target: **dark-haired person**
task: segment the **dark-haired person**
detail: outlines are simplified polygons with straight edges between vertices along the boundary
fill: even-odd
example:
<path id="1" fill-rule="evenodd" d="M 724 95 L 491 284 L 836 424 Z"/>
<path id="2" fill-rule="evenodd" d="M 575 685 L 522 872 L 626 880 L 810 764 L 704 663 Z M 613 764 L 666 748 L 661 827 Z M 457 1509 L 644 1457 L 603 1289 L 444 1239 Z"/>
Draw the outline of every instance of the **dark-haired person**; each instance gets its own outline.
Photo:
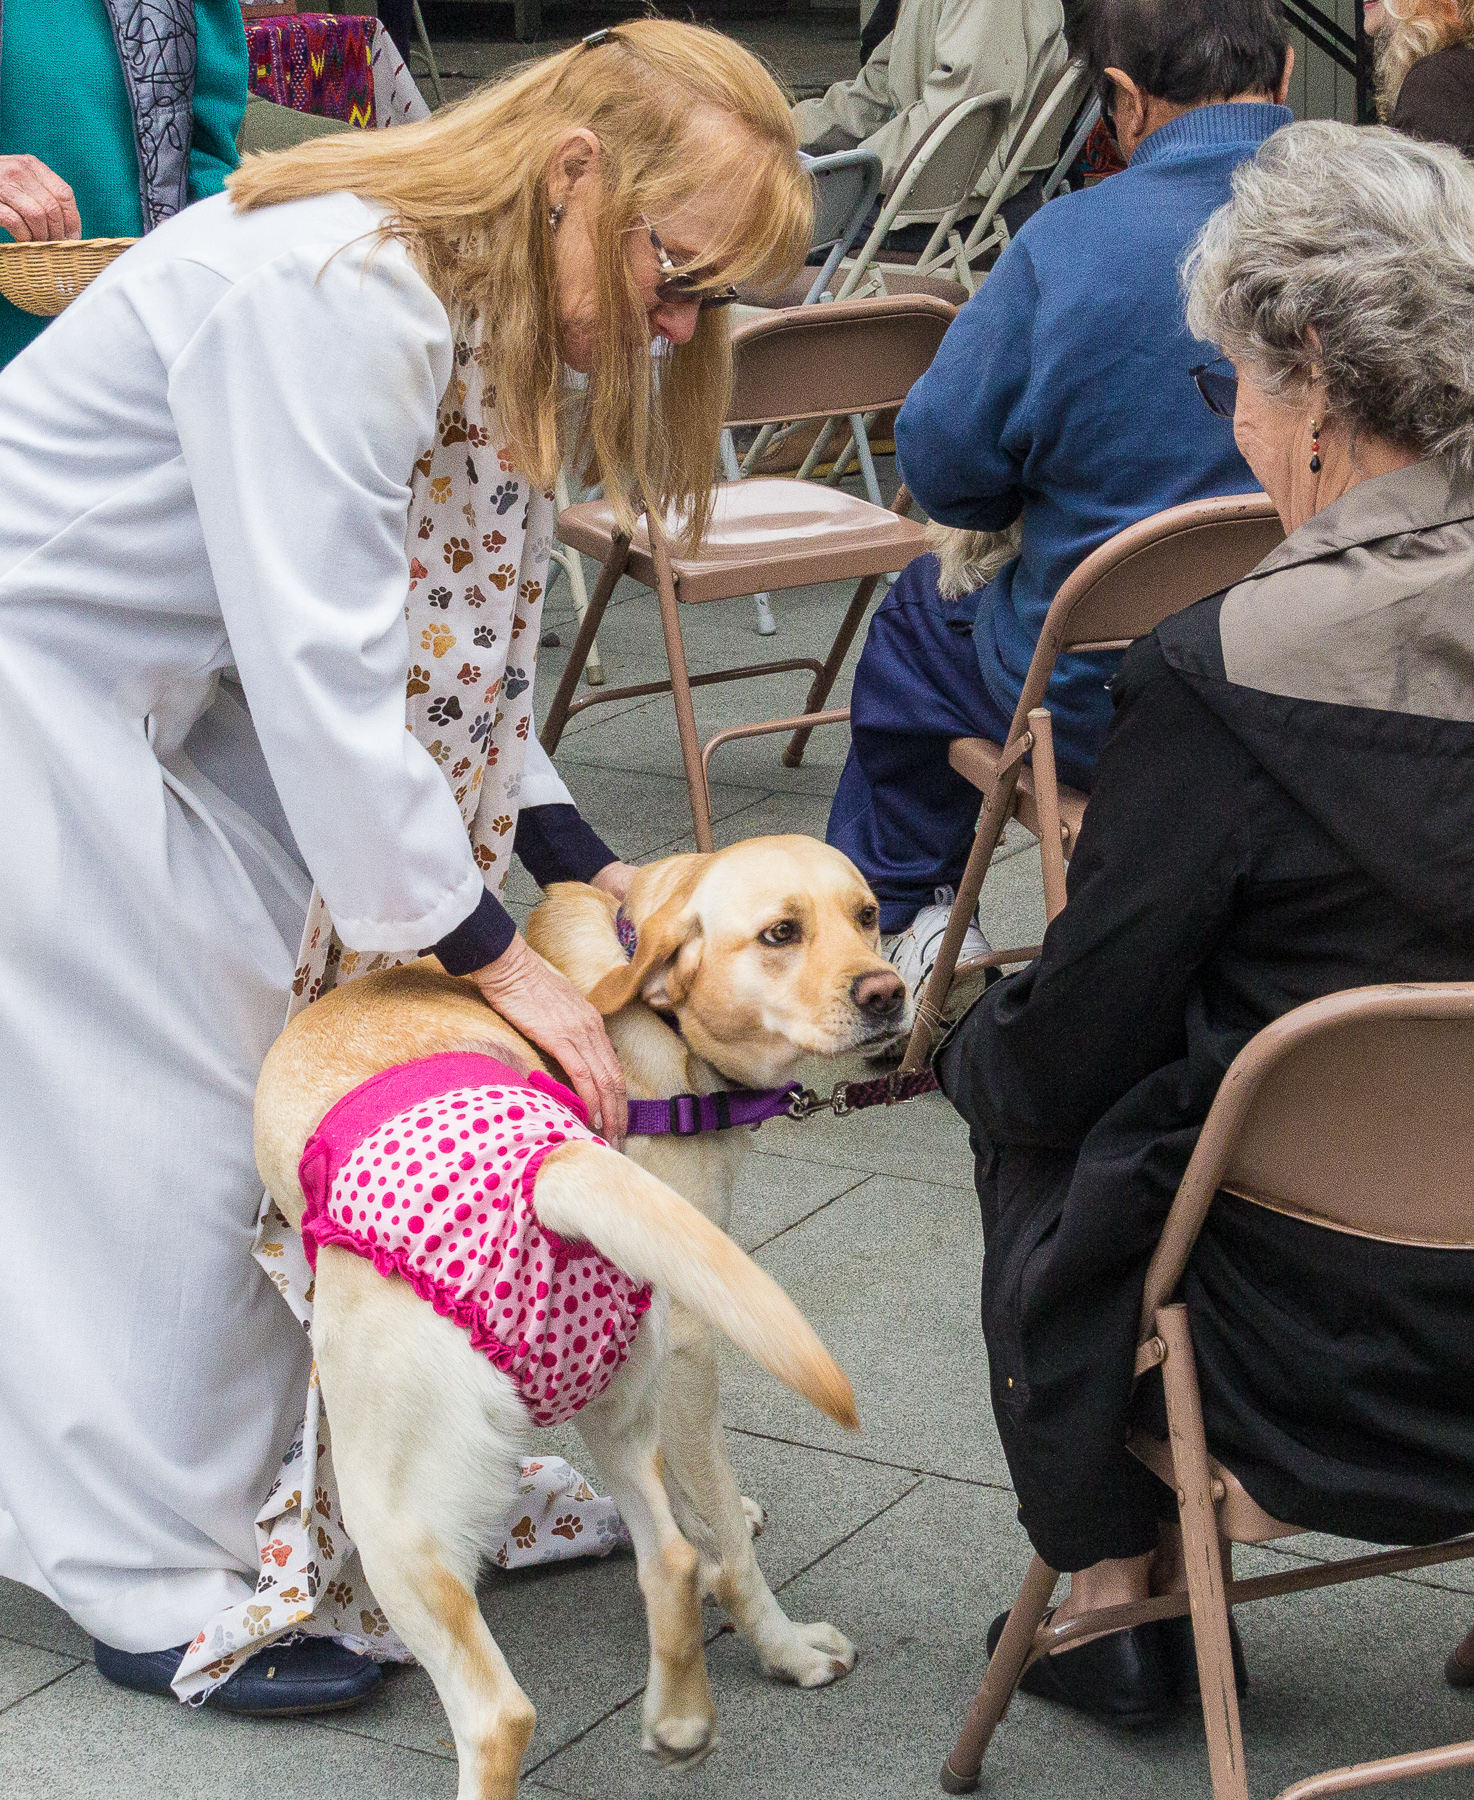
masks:
<path id="1" fill-rule="evenodd" d="M 1070 46 L 1091 70 L 1129 167 L 1102 185 L 1052 201 L 1029 220 L 951 327 L 930 370 L 914 387 L 896 423 L 897 452 L 908 485 L 933 520 L 990 532 L 1021 522 L 1021 549 L 988 584 L 954 604 L 939 596 L 937 559 L 923 556 L 905 570 L 873 618 L 853 686 L 851 750 L 833 804 L 826 837 L 860 866 L 880 900 L 891 958 L 914 991 L 930 970 L 977 820 L 978 793 L 948 766 L 947 743 L 958 736 L 1004 737 L 1052 596 L 1077 563 L 1121 528 L 1174 504 L 1257 487 L 1225 423 L 1205 414 L 1186 371 L 1212 354 L 1186 331 L 1176 273 L 1184 251 L 1213 211 L 1228 198 L 1233 170 L 1292 116 L 1283 106 L 1293 59 L 1276 0 L 1089 0 L 1069 10 Z M 1087 790 L 1111 712 L 1107 689 L 1115 657 L 1063 657 L 1048 693 L 1062 778 Z M 984 948 L 976 927 L 963 954 Z"/>
<path id="2" fill-rule="evenodd" d="M 1027 1534 L 1047 1564 L 1072 1575 L 1056 1619 L 1185 1587 L 1174 1497 L 1125 1448 L 1134 1423 L 1165 1437 L 1160 1377 L 1132 1384 L 1143 1275 L 1203 1122 L 1232 1059 L 1261 1028 L 1307 1000 L 1372 983 L 1474 980 L 1474 609 L 1474 268 L 1474 169 L 1453 148 L 1320 120 L 1289 125 L 1245 166 L 1190 257 L 1188 320 L 1226 359 L 1206 382 L 1289 534 L 1246 580 L 1174 616 L 1128 652 L 1113 687 L 1115 710 L 1060 913 L 1035 963 L 987 992 L 937 1056 L 941 1084 L 970 1125 L 986 1243 L 981 1297 L 993 1407 Z M 1209 1213 L 1183 1279 L 1208 1441 L 1266 1512 L 1311 1530 L 1390 1544 L 1427 1543 L 1474 1529 L 1474 1255 L 1329 1232 L 1222 1192 Z M 1107 1634 L 1039 1660 L 1023 1677 L 1026 1690 L 1120 1723 L 1145 1723 L 1196 1697 L 1190 1628 L 1180 1619 Z M 1448 1678 L 1474 1681 L 1460 1654 Z"/>

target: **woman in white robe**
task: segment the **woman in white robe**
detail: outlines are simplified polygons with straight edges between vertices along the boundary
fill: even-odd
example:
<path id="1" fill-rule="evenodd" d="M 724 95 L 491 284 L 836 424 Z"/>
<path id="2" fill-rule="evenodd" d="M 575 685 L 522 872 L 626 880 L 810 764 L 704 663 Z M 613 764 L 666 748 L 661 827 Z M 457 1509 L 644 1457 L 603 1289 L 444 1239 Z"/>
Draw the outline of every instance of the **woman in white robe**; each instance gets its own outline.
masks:
<path id="1" fill-rule="evenodd" d="M 295 983 L 323 980 L 325 942 L 298 950 L 310 904 L 335 931 L 326 968 L 435 949 L 565 1068 L 612 1136 L 623 1127 L 619 1071 L 596 1013 L 525 945 L 497 901 L 529 742 L 531 674 L 569 367 L 589 376 L 585 431 L 609 495 L 626 518 L 637 490 L 702 513 L 729 371 L 721 285 L 790 271 L 808 243 L 808 198 L 781 94 L 745 51 L 696 28 L 643 20 L 595 38 L 418 126 L 319 142 L 247 165 L 227 195 L 186 210 L 123 257 L 0 376 L 0 1210 L 0 1573 L 38 1588 L 117 1653 L 177 1652 L 210 1618 L 250 1597 L 261 1559 L 253 1522 L 301 1423 L 310 1358 L 303 1329 L 251 1253 L 261 1193 L 250 1142 L 253 1085 Z M 464 452 L 467 525 L 444 541 L 444 564 L 467 585 L 464 643 L 422 610 L 452 604 L 425 562 Z M 567 871 L 619 885 L 629 874 L 585 827 Z M 477 756 L 498 805 L 489 837 L 462 773 Z M 567 797 L 545 760 L 527 776 L 566 825 Z M 655 384 L 650 349 L 671 346 Z"/>

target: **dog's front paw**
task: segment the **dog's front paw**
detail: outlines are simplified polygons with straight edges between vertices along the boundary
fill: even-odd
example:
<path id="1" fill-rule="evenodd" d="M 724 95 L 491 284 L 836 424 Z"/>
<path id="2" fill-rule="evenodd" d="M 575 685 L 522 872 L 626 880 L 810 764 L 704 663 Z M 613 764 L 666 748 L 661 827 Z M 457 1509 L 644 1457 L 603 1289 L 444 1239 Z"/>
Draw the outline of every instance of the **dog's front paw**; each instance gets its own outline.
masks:
<path id="1" fill-rule="evenodd" d="M 642 1748 L 663 1766 L 693 1768 L 704 1760 L 716 1743 L 715 1721 L 710 1718 L 695 1716 L 645 1720 L 642 1733 Z"/>
<path id="2" fill-rule="evenodd" d="M 829 1623 L 820 1621 L 804 1624 L 790 1622 L 790 1634 L 783 1643 L 763 1652 L 762 1659 L 765 1671 L 779 1679 L 807 1688 L 823 1686 L 842 1678 L 854 1667 L 857 1653 L 853 1644 Z"/>
<path id="3" fill-rule="evenodd" d="M 755 1539 L 763 1533 L 767 1518 L 766 1509 L 758 1502 L 744 1495 L 741 1499 L 742 1508 L 747 1521 L 750 1538 Z"/>

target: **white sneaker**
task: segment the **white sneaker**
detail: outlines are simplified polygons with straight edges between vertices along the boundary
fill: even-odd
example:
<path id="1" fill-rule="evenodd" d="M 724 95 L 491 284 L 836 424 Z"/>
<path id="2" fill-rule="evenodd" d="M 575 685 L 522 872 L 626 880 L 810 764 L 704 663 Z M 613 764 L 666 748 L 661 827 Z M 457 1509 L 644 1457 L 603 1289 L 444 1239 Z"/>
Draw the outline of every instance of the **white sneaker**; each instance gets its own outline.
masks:
<path id="1" fill-rule="evenodd" d="M 955 898 L 955 890 L 949 886 L 934 889 L 935 904 L 921 908 L 906 931 L 882 943 L 882 952 L 903 978 L 914 1000 L 918 999 L 935 965 Z M 988 954 L 992 947 L 974 920 L 968 926 L 959 957 L 963 961 Z"/>

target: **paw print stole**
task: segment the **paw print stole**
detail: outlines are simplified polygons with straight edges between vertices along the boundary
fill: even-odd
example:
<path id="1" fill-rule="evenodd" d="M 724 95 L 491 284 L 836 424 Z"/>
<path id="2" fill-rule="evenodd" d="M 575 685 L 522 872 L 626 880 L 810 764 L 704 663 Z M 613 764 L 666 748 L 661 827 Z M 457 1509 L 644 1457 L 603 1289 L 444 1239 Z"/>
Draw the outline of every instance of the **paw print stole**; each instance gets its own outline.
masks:
<path id="1" fill-rule="evenodd" d="M 406 724 L 437 763 L 451 786 L 488 885 L 500 894 L 509 869 L 526 741 L 532 729 L 532 683 L 552 540 L 554 497 L 514 471 L 495 410 L 484 402 L 480 344 L 462 340 L 456 345 L 455 372 L 441 401 L 433 444 L 414 466 L 407 535 L 410 579 L 406 609 L 410 649 L 406 681 Z M 320 896 L 314 891 L 294 978 L 290 1016 L 341 980 L 413 959 L 410 955 L 359 955 L 338 941 Z"/>

